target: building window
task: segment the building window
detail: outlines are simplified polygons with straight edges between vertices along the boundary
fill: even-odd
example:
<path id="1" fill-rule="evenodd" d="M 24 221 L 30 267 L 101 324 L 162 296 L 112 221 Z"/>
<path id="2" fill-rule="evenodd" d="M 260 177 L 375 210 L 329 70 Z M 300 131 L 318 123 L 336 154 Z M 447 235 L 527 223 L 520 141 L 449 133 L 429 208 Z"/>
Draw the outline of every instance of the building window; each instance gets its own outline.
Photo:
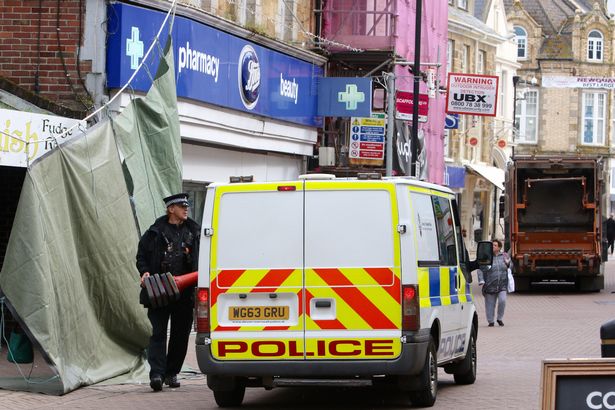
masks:
<path id="1" fill-rule="evenodd" d="M 257 0 L 236 0 L 236 7 L 238 18 L 238 24 L 245 26 L 255 26 L 258 21 L 257 17 L 260 12 L 258 9 L 259 5 L 257 4 Z"/>
<path id="2" fill-rule="evenodd" d="M 477 73 L 479 74 L 483 74 L 485 73 L 485 69 L 486 53 L 484 50 L 479 50 L 478 54 L 477 67 Z"/>
<path id="3" fill-rule="evenodd" d="M 464 45 L 462 49 L 461 64 L 461 72 L 466 74 L 469 70 L 470 47 L 471 46 L 465 45 Z"/>
<path id="4" fill-rule="evenodd" d="M 527 90 L 524 93 L 522 98 L 517 98 L 516 104 L 515 123 L 515 128 L 518 132 L 516 139 L 517 142 L 524 143 L 537 143 L 537 133 L 538 129 L 537 125 L 538 113 L 538 90 Z"/>
<path id="5" fill-rule="evenodd" d="M 507 88 L 507 78 L 508 76 L 507 71 L 502 71 L 500 78 L 500 91 L 498 105 L 498 110 L 499 116 L 503 117 L 505 115 L 506 99 L 505 97 L 508 95 Z"/>
<path id="6" fill-rule="evenodd" d="M 448 73 L 452 72 L 453 68 L 454 50 L 454 41 L 452 40 L 448 40 L 447 47 L 447 73 Z"/>
<path id="7" fill-rule="evenodd" d="M 296 15 L 297 0 L 278 0 L 278 32 L 282 41 L 291 42 L 294 38 L 296 29 L 294 16 Z"/>
<path id="8" fill-rule="evenodd" d="M 583 144 L 594 145 L 604 145 L 605 137 L 605 122 L 606 100 L 606 93 L 602 92 L 588 92 L 583 94 L 583 104 L 582 111 L 583 115 L 582 142 Z"/>
<path id="9" fill-rule="evenodd" d="M 515 40 L 517 44 L 517 58 L 522 59 L 527 59 L 527 32 L 523 28 L 519 26 L 514 27 L 515 36 Z"/>
<path id="10" fill-rule="evenodd" d="M 468 8 L 467 0 L 458 0 L 457 3 L 458 7 L 462 9 L 467 10 Z"/>
<path id="11" fill-rule="evenodd" d="M 588 61 L 602 62 L 603 52 L 603 35 L 598 31 L 594 30 L 589 33 L 587 49 L 587 57 Z"/>

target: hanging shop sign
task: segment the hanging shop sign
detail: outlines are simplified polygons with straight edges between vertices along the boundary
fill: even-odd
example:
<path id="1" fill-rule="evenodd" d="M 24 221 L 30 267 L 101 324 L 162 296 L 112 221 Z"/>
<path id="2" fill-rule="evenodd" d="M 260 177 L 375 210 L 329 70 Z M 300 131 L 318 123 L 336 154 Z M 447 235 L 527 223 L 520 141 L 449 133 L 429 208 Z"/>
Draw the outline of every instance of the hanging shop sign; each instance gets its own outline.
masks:
<path id="1" fill-rule="evenodd" d="M 542 79 L 542 87 L 547 88 L 571 88 L 594 89 L 615 89 L 615 78 L 611 77 L 578 77 L 556 76 L 544 76 Z"/>
<path id="2" fill-rule="evenodd" d="M 318 80 L 318 106 L 317 115 L 322 116 L 355 117 L 367 117 L 371 116 L 372 102 L 371 98 L 372 82 L 371 78 L 341 77 L 323 77 Z"/>
<path id="3" fill-rule="evenodd" d="M 351 117 L 350 135 L 349 158 L 382 160 L 384 157 L 385 131 L 386 127 L 385 125 L 386 119 L 384 114 L 374 114 L 370 117 Z"/>
<path id="4" fill-rule="evenodd" d="M 317 103 L 316 92 L 318 79 L 323 75 L 322 67 L 267 48 L 195 21 L 179 16 L 174 19 L 172 31 L 175 63 L 177 96 L 312 127 L 322 127 L 322 117 L 317 115 Z M 125 85 L 139 65 L 165 18 L 165 13 L 141 7 L 120 3 L 108 5 L 107 84 L 108 88 L 120 88 Z M 155 56 L 149 56 L 143 67 L 136 75 L 131 84 L 132 89 L 142 91 L 149 90 L 160 59 L 161 47 L 155 47 Z M 165 26 L 161 33 L 169 32 Z"/>
<path id="5" fill-rule="evenodd" d="M 446 114 L 445 121 L 445 129 L 458 129 L 459 127 L 459 114 Z"/>
<path id="6" fill-rule="evenodd" d="M 465 167 L 461 167 L 446 165 L 445 168 L 444 181 L 444 185 L 445 185 L 451 188 L 463 188 L 465 185 L 465 173 L 466 175 Z"/>
<path id="7" fill-rule="evenodd" d="M 69 140 L 86 129 L 87 125 L 85 121 L 51 115 L 47 115 L 4 109 L 0 109 L 0 147 L 0 166 L 27 167 L 31 162 L 57 146 Z M 74 129 L 67 131 L 76 125 Z"/>
<path id="8" fill-rule="evenodd" d="M 413 120 L 414 94 L 412 92 L 404 91 L 396 91 L 396 119 L 411 121 Z M 426 94 L 419 94 L 418 104 L 419 102 L 418 122 L 428 122 L 428 116 L 429 96 Z"/>
<path id="9" fill-rule="evenodd" d="M 449 73 L 448 77 L 447 98 L 447 113 L 465 114 L 483 116 L 496 116 L 499 77 L 495 76 L 480 75 L 459 73 Z"/>

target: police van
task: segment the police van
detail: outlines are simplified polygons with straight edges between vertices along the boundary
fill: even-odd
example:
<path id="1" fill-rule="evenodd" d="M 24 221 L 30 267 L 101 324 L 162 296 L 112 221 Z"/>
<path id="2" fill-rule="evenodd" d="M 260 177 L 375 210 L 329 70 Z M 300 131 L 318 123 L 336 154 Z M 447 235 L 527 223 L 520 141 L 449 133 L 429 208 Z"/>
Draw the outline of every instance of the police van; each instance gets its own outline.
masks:
<path id="1" fill-rule="evenodd" d="M 478 321 L 470 286 L 470 263 L 492 263 L 491 242 L 479 243 L 479 261 L 470 262 L 462 240 L 458 206 L 452 191 L 444 187 L 407 178 L 374 179 L 372 173 L 355 179 L 341 179 L 322 174 L 301 176 L 298 181 L 219 183 L 209 185 L 204 206 L 195 315 L 197 360 L 219 407 L 237 406 L 242 403 L 246 387 L 260 387 L 332 385 L 366 386 L 385 382 L 406 392 L 414 405 L 431 406 L 436 401 L 439 365 L 459 384 L 473 384 L 476 377 L 476 345 Z"/>

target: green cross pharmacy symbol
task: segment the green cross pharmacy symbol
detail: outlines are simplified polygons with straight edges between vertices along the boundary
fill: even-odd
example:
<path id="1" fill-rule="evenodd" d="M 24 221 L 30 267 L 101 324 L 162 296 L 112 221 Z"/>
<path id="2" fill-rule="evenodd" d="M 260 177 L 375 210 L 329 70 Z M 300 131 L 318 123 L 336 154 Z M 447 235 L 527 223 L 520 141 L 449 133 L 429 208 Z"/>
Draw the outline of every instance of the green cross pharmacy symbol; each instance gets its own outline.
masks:
<path id="1" fill-rule="evenodd" d="M 338 92 L 338 102 L 345 103 L 346 107 L 346 110 L 356 110 L 359 102 L 360 103 L 365 101 L 365 92 L 359 92 L 357 86 L 354 84 L 346 84 L 346 92 Z"/>

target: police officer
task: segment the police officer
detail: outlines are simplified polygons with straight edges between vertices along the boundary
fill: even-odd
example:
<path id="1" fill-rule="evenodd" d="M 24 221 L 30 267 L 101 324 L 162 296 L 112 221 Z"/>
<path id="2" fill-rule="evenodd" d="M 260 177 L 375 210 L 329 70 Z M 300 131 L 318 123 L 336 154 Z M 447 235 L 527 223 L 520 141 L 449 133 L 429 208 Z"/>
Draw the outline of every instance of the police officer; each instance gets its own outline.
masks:
<path id="1" fill-rule="evenodd" d="M 137 267 L 141 276 L 141 287 L 145 286 L 142 281 L 151 274 L 170 272 L 175 277 L 197 270 L 200 226 L 188 216 L 188 194 L 180 193 L 163 198 L 168 212 L 157 220 L 144 234 L 139 243 L 137 255 Z M 181 387 L 177 377 L 186 355 L 193 314 L 193 301 L 194 287 L 190 287 L 182 291 L 180 299 L 166 306 L 155 308 L 150 307 L 144 287 L 141 292 L 140 300 L 148 309 L 148 314 L 153 330 L 148 349 L 148 361 L 150 365 L 150 386 L 155 391 L 162 391 L 163 383 L 173 388 Z M 170 318 L 171 330 L 167 352 L 166 345 L 167 327 Z"/>

